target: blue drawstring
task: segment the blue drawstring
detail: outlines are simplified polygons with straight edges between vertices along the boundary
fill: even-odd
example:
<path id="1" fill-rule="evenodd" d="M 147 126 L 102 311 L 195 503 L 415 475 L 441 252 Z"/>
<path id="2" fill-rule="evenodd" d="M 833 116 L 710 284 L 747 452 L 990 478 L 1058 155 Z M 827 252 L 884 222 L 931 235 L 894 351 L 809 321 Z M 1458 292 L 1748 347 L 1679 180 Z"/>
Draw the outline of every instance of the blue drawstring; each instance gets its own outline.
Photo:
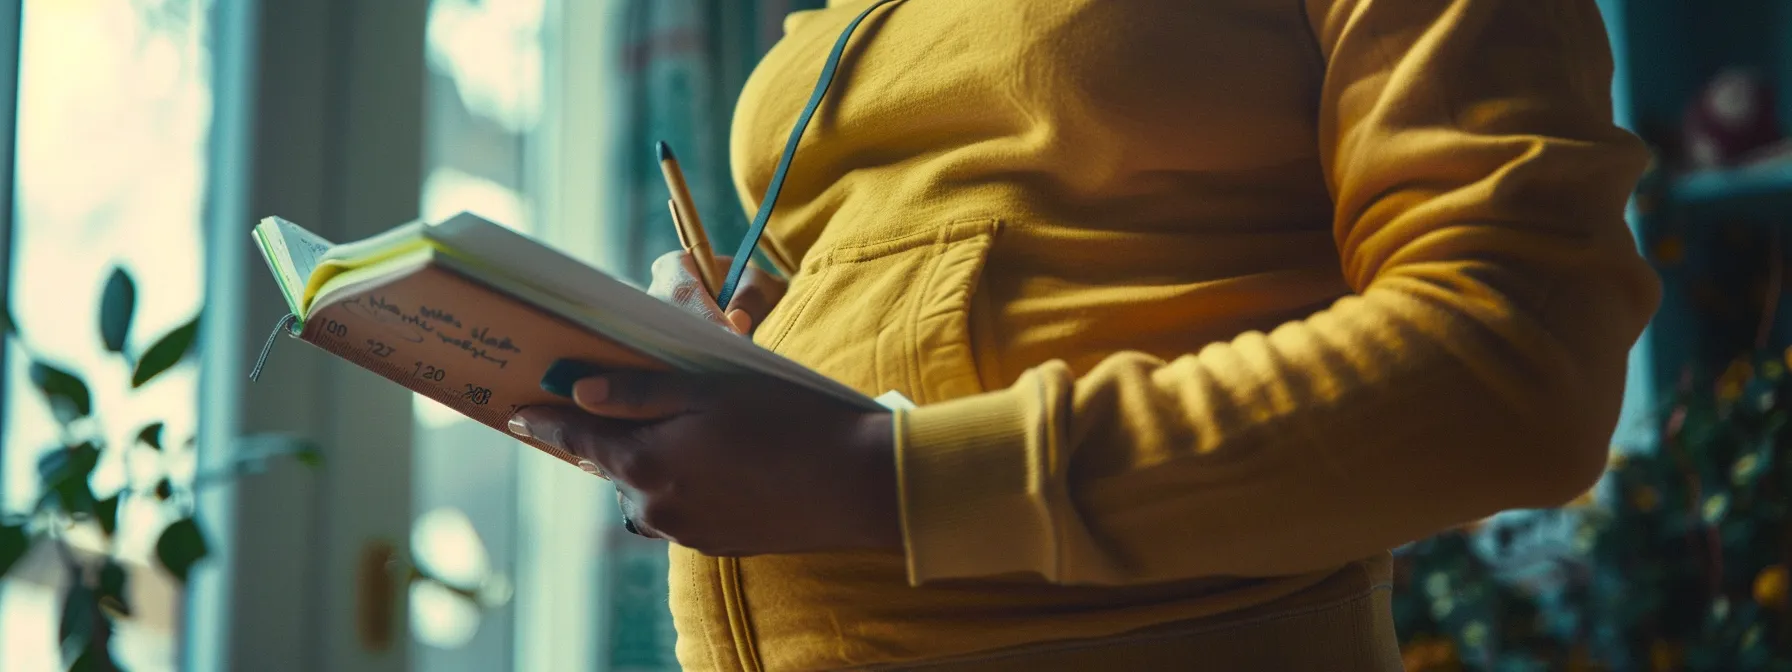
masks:
<path id="1" fill-rule="evenodd" d="M 878 8 L 900 0 L 878 0 L 854 19 L 840 36 L 824 65 L 817 84 L 805 108 L 800 115 L 791 133 L 769 185 L 764 199 L 736 254 L 717 298 L 718 305 L 726 309 L 765 230 L 787 176 L 792 160 L 805 131 L 824 99 L 837 72 L 839 63 L 852 35 L 864 20 Z"/>

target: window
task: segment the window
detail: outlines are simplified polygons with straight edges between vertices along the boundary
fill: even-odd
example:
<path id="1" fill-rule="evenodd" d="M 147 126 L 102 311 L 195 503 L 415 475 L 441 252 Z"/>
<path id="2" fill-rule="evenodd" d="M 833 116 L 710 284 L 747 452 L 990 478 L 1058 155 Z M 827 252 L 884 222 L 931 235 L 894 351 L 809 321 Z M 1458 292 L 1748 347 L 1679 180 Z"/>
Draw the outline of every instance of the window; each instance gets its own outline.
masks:
<path id="1" fill-rule="evenodd" d="M 36 2 L 23 12 L 16 161 L 16 212 L 11 253 L 10 307 L 21 325 L 24 343 L 8 343 L 3 442 L 0 446 L 0 506 L 10 513 L 28 510 L 38 496 L 36 462 L 45 451 L 60 446 L 60 428 L 30 380 L 26 363 L 34 357 L 79 374 L 92 392 L 96 424 L 90 428 L 109 446 L 90 483 L 101 499 L 130 484 L 159 478 L 152 463 L 123 450 L 147 422 L 165 421 L 164 445 L 183 446 L 196 429 L 196 367 L 187 363 L 133 392 L 128 363 L 105 348 L 96 329 L 99 297 L 112 268 L 122 268 L 135 279 L 136 311 L 126 352 L 140 353 L 150 340 L 193 318 L 203 302 L 201 221 L 211 107 L 210 66 L 206 35 L 209 0 L 141 0 L 133 2 Z M 47 561 L 48 572 L 24 572 L 0 587 L 0 649 L 7 670 L 61 669 L 56 647 L 59 572 Z M 151 572 L 134 573 L 132 596 L 156 596 L 133 605 L 136 617 L 113 640 L 114 656 L 134 670 L 174 669 L 178 592 Z M 117 551 L 127 566 L 148 567 L 165 509 L 145 497 L 122 497 Z M 171 477 L 191 478 L 191 461 L 173 463 Z"/>

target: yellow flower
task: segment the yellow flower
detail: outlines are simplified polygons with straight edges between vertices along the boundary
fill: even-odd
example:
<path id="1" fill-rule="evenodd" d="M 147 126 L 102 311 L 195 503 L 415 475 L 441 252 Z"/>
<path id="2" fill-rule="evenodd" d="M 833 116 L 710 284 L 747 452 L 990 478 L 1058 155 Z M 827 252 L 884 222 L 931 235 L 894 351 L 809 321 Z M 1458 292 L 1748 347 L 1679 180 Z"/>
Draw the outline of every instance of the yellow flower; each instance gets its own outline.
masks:
<path id="1" fill-rule="evenodd" d="M 1728 500 L 1726 495 L 1721 494 L 1717 494 L 1706 499 L 1702 511 L 1704 519 L 1707 523 L 1715 524 L 1721 520 L 1727 511 Z"/>
<path id="2" fill-rule="evenodd" d="M 1764 569 L 1754 578 L 1753 595 L 1757 603 L 1769 608 L 1780 609 L 1786 605 L 1789 585 L 1792 585 L 1792 579 L 1786 566 L 1777 564 Z"/>
<path id="3" fill-rule="evenodd" d="M 1744 455 L 1737 459 L 1732 468 L 1732 479 L 1735 484 L 1741 485 L 1749 481 L 1754 474 L 1759 463 L 1757 455 L 1751 453 Z"/>
<path id="4" fill-rule="evenodd" d="M 1741 397 L 1747 384 L 1753 376 L 1753 368 L 1748 360 L 1739 358 L 1731 363 L 1722 375 L 1717 379 L 1716 394 L 1722 401 L 1733 401 Z"/>

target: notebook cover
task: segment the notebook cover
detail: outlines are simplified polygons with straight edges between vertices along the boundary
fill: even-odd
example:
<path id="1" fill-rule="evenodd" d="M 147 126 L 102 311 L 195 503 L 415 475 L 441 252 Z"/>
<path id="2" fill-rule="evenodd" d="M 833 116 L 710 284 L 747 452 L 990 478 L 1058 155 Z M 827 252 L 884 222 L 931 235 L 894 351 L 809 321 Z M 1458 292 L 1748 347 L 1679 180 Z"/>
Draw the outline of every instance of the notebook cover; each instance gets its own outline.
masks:
<path id="1" fill-rule="evenodd" d="M 508 420 L 520 408 L 537 405 L 572 405 L 571 400 L 541 390 L 540 380 L 555 360 L 572 359 L 620 368 L 667 370 L 669 365 L 436 263 L 330 296 L 312 310 L 298 338 L 445 405 L 478 422 L 515 438 L 507 429 Z M 552 446 L 518 439 L 575 466 L 580 458 Z"/>

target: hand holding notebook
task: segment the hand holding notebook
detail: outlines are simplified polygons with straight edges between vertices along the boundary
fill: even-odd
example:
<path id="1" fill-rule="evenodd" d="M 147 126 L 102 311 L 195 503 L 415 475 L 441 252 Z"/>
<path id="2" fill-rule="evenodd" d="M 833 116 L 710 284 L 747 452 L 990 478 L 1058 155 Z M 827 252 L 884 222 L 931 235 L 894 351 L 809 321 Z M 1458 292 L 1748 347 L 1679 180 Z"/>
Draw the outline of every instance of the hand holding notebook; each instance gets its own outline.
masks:
<path id="1" fill-rule="evenodd" d="M 886 548 L 898 542 L 890 415 L 881 404 L 704 319 L 578 263 L 533 241 L 468 213 L 442 223 L 411 223 L 357 244 L 334 245 L 289 222 L 271 217 L 255 234 L 293 312 L 294 335 L 570 463 L 608 474 L 639 508 L 640 526 L 698 550 L 735 554 Z M 688 258 L 660 283 L 672 289 L 691 285 L 677 272 Z M 705 292 L 695 294 L 719 312 Z"/>
<path id="2" fill-rule="evenodd" d="M 501 432 L 517 410 L 533 405 L 569 403 L 565 398 L 542 388 L 542 378 L 553 364 L 564 359 L 606 368 L 676 371 L 720 377 L 770 378 L 806 388 L 850 407 L 879 411 L 884 407 L 859 392 L 757 346 L 748 339 L 610 277 L 529 238 L 465 212 L 440 223 L 413 222 L 357 243 L 335 245 L 289 221 L 269 217 L 254 233 L 291 310 L 292 335 L 446 405 Z M 574 465 L 580 459 L 561 448 L 533 440 L 530 444 Z"/>
<path id="3" fill-rule="evenodd" d="M 627 528 L 640 535 L 667 538 L 716 556 L 900 548 L 890 416 L 847 408 L 805 390 L 770 381 L 717 380 L 674 373 L 635 371 L 592 371 L 572 362 L 548 375 L 579 408 L 540 407 L 521 410 L 510 427 L 514 434 L 549 442 L 579 456 L 591 471 L 610 470 Z M 783 294 L 785 283 L 753 268 L 741 279 L 725 320 L 690 249 L 656 259 L 649 294 L 709 321 L 749 333 Z"/>
<path id="4" fill-rule="evenodd" d="M 511 424 L 511 432 L 564 450 L 601 468 L 617 487 L 626 520 L 637 534 L 666 539 L 713 556 L 723 556 L 896 549 L 901 547 L 892 415 L 851 407 L 805 388 L 766 378 L 716 378 L 679 372 L 615 371 L 581 378 L 570 391 L 578 407 L 540 406 L 522 409 Z"/>

